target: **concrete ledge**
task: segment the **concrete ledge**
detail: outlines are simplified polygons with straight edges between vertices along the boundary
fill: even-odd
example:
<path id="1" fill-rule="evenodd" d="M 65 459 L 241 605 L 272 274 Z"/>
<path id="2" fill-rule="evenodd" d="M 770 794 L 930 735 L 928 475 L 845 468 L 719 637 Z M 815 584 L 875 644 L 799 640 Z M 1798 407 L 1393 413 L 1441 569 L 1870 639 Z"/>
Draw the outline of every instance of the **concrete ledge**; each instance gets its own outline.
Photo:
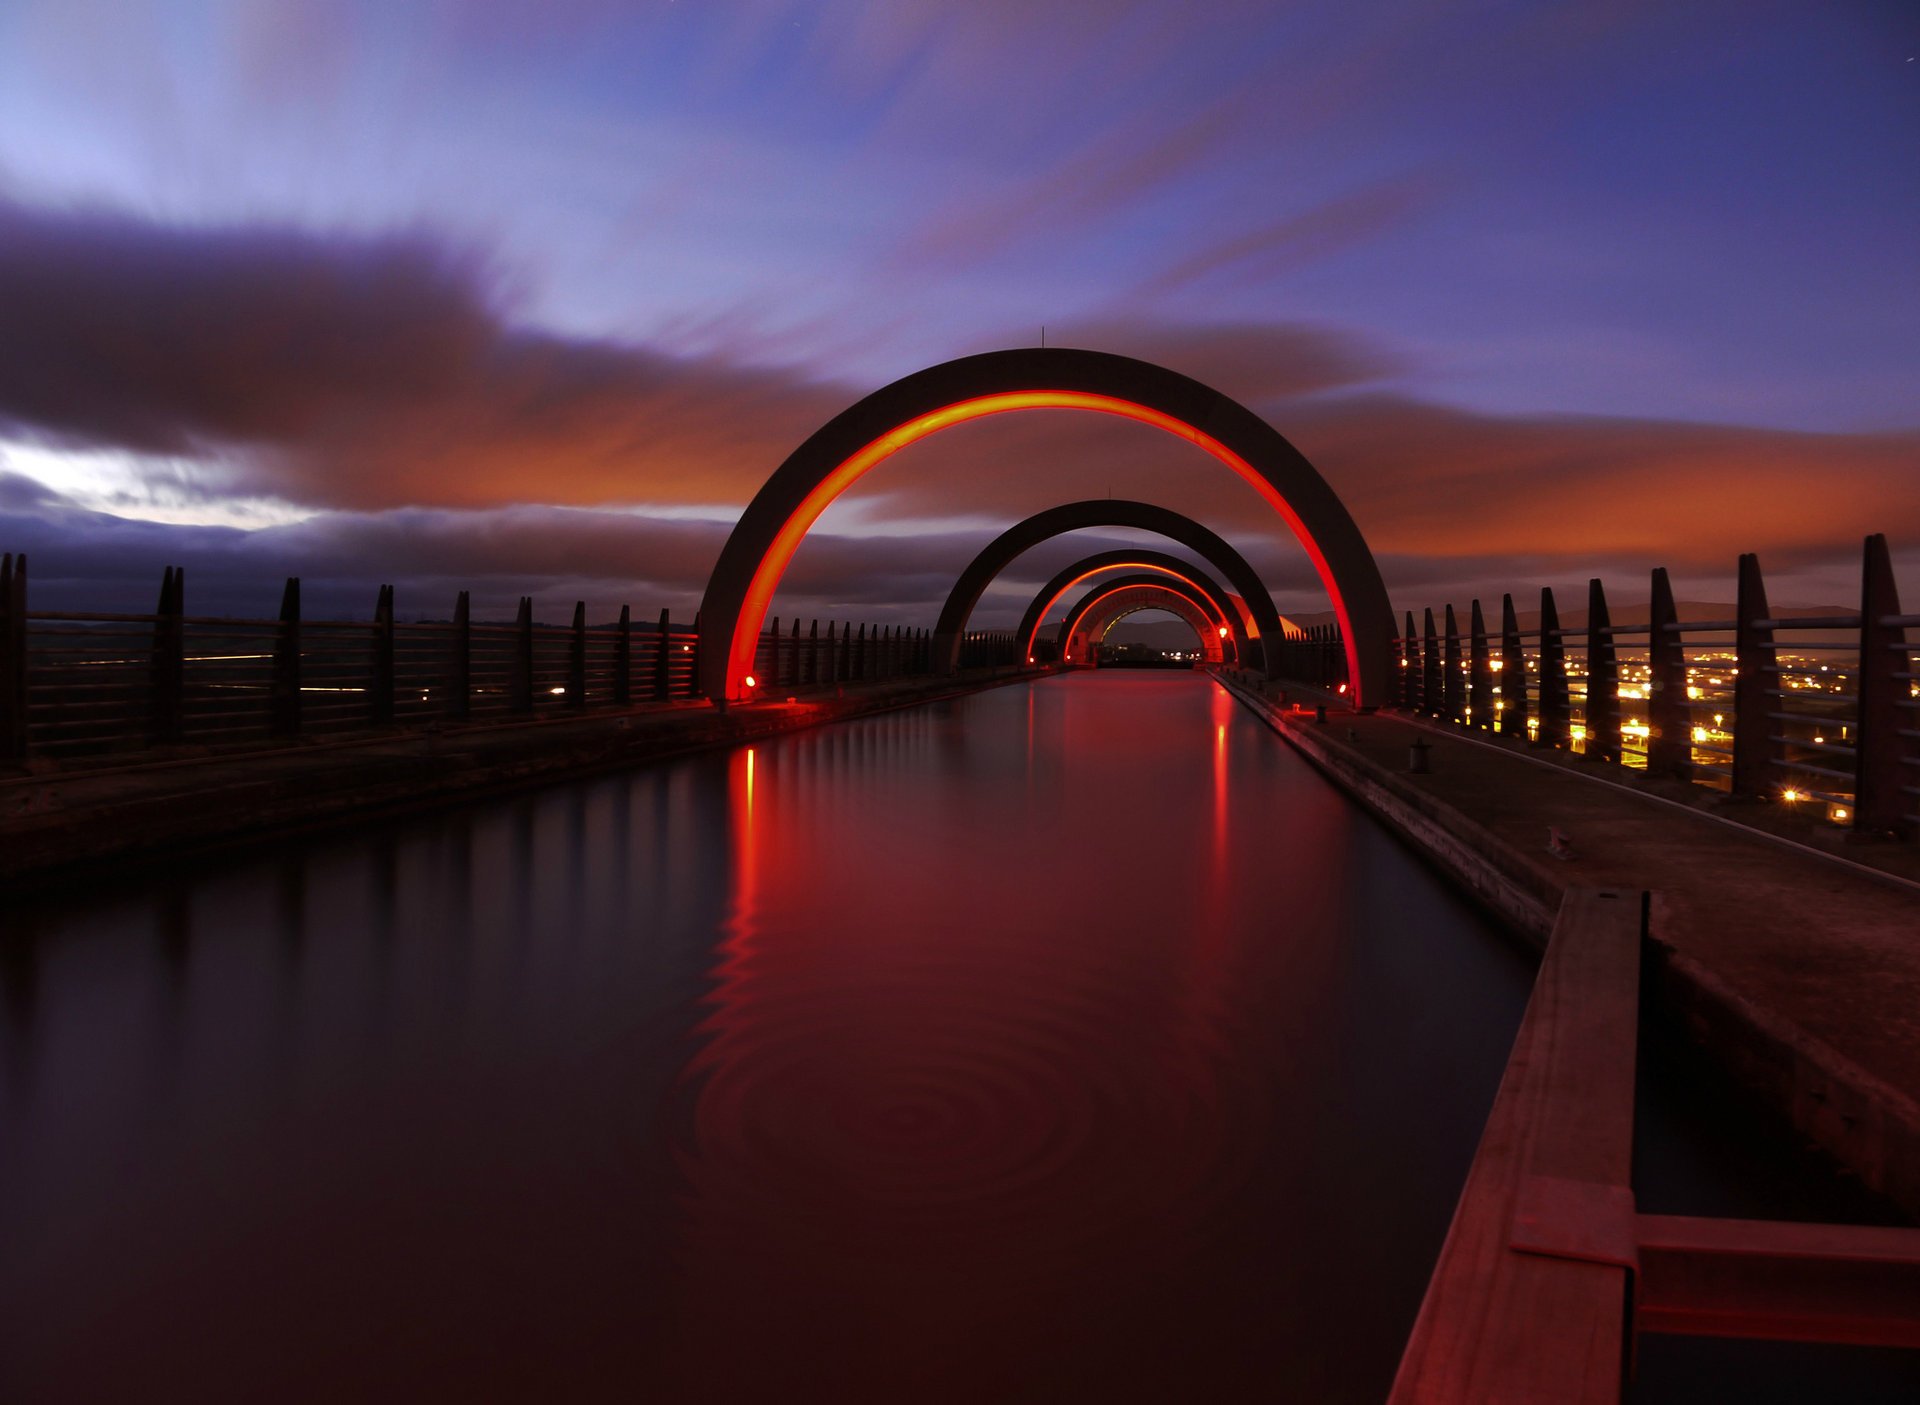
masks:
<path id="1" fill-rule="evenodd" d="M 1049 668 L 1003 673 L 891 680 L 783 703 L 767 702 L 718 710 L 705 703 L 651 707 L 573 717 L 388 734 L 349 741 L 195 757 L 159 759 L 118 768 L 32 774 L 0 781 L 0 883 L 12 892 L 97 878 L 103 864 L 140 865 L 327 829 L 354 820 L 421 810 L 555 781 L 635 766 L 1045 676 Z"/>
<path id="2" fill-rule="evenodd" d="M 1862 989 L 1855 1024 L 1863 1057 L 1842 1046 L 1848 1026 L 1841 1021 L 1828 1038 L 1810 1029 L 1798 1010 L 1756 997 L 1720 968 L 1698 915 L 1708 905 L 1684 874 L 1636 872 L 1630 857 L 1614 864 L 1608 881 L 1655 890 L 1645 983 L 1654 1009 L 1674 1020 L 1728 1072 L 1865 1183 L 1915 1217 L 1920 1217 L 1920 1110 L 1909 1062 L 1875 1069 L 1867 1058 L 1911 1042 L 1901 1032 L 1916 1019 L 1897 983 Z M 1594 881 L 1593 872 L 1521 851 L 1510 838 L 1527 815 L 1502 814 L 1503 834 L 1408 775 L 1394 773 L 1341 737 L 1352 718 L 1319 723 L 1288 711 L 1233 677 L 1219 680 L 1322 772 L 1391 826 L 1524 939 L 1540 946 L 1566 889 Z M 1820 893 L 1836 931 L 1846 929 L 1849 902 L 1871 907 L 1878 922 L 1889 905 L 1909 901 L 1874 879 L 1829 862 L 1831 877 Z M 1608 805 L 1642 808 L 1644 830 L 1651 836 L 1713 821 L 1611 786 Z M 1716 824 L 1715 844 L 1748 847 L 1758 867 L 1780 862 L 1775 836 L 1730 834 Z M 1570 770 L 1532 781 L 1559 794 L 1566 812 L 1580 813 L 1588 782 Z M 1920 968 L 1920 903 L 1914 903 L 1904 949 L 1887 954 L 1904 976 Z M 1775 971 L 1777 991 L 1822 971 L 1816 933 L 1809 931 L 1799 970 Z M 1524 758 L 1490 750 L 1472 763 L 1496 781 L 1507 767 L 1539 771 Z M 1421 724 L 1382 718 L 1361 725 L 1409 730 Z M 1560 811 L 1532 820 L 1543 831 Z M 1709 875 L 1694 875 L 1696 889 Z"/>

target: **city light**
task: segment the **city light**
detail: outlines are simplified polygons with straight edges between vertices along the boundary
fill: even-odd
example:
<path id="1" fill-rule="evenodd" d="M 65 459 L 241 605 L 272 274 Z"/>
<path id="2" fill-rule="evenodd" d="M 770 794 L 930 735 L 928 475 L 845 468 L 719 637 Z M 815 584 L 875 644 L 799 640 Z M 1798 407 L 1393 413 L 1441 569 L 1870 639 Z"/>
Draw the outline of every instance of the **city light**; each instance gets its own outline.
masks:
<path id="1" fill-rule="evenodd" d="M 749 674 L 743 680 L 744 686 L 750 689 L 757 687 L 757 678 L 753 675 Z"/>

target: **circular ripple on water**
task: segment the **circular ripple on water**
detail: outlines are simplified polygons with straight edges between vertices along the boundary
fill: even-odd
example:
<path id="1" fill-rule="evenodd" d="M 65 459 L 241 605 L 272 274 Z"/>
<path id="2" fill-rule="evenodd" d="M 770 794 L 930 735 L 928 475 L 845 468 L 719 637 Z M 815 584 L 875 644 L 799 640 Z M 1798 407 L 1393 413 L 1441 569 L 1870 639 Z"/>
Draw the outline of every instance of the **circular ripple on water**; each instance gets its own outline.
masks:
<path id="1" fill-rule="evenodd" d="M 858 964 L 805 959 L 806 943 L 738 965 L 723 978 L 701 1059 L 693 1139 L 680 1156 L 691 1190 L 689 1230 L 695 1240 L 733 1241 L 738 1252 L 814 1260 L 817 1270 L 853 1274 L 876 1262 L 988 1260 L 1034 1273 L 1107 1237 L 1187 1231 L 1239 1183 L 1264 1119 L 1258 1090 L 1236 1076 L 1218 1003 L 1180 971 L 1143 969 L 1129 954 L 973 933 L 966 942 L 926 942 L 915 954 Z"/>

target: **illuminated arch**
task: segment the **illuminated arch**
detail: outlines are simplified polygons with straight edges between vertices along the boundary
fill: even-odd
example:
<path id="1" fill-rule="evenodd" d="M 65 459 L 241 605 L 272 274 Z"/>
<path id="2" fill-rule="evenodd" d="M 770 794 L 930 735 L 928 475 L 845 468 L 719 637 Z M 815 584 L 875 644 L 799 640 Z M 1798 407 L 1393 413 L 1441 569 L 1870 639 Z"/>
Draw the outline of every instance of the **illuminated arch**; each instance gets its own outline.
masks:
<path id="1" fill-rule="evenodd" d="M 853 482 L 898 450 L 954 424 L 1019 409 L 1077 409 L 1113 415 L 1156 426 L 1201 448 L 1246 480 L 1292 529 L 1315 566 L 1342 628 L 1355 705 L 1376 706 L 1386 702 L 1394 625 L 1384 585 L 1365 541 L 1342 503 L 1303 455 L 1253 412 L 1199 382 L 1154 364 L 1106 353 L 1064 347 L 996 351 L 942 363 L 882 387 L 839 414 L 802 443 L 755 494 L 727 541 L 710 577 L 701 607 L 700 678 L 702 690 L 717 702 L 740 696 L 766 611 L 791 557 L 820 513 Z"/>
<path id="2" fill-rule="evenodd" d="M 1162 609 L 1181 616 L 1195 631 L 1205 663 L 1217 664 L 1223 661 L 1222 640 L 1217 625 L 1208 615 L 1204 596 L 1195 588 L 1169 579 L 1143 575 L 1128 577 L 1097 585 L 1087 592 L 1068 613 L 1057 635 L 1058 653 L 1063 661 L 1074 662 L 1069 649 L 1075 634 L 1093 620 L 1104 636 L 1105 629 L 1121 616 L 1145 609 Z"/>
<path id="3" fill-rule="evenodd" d="M 989 585 L 1012 561 L 1037 544 L 1076 530 L 1105 527 L 1123 527 L 1152 532 L 1183 545 L 1216 571 L 1246 603 L 1252 622 L 1248 631 L 1251 640 L 1285 635 L 1288 627 L 1275 611 L 1270 594 L 1252 566 L 1229 542 L 1195 520 L 1173 510 L 1134 500 L 1096 499 L 1065 504 L 1040 512 L 1010 527 L 982 549 L 957 580 L 935 626 L 932 658 L 935 673 L 955 671 L 965 624 Z M 1239 651 L 1240 662 L 1250 667 L 1259 662 L 1261 649 L 1243 644 Z M 1268 651 L 1267 665 L 1270 675 L 1280 662 L 1279 651 Z"/>
<path id="4" fill-rule="evenodd" d="M 1134 549 L 1118 549 L 1086 557 L 1057 573 L 1034 597 L 1013 636 L 1019 656 L 1031 660 L 1040 627 L 1049 611 L 1069 590 L 1096 575 L 1124 568 L 1151 571 L 1185 582 L 1202 592 L 1213 625 L 1226 624 L 1231 632 L 1236 660 L 1248 658 L 1249 635 L 1244 601 L 1223 589 L 1204 571 L 1183 560 L 1164 553 Z"/>

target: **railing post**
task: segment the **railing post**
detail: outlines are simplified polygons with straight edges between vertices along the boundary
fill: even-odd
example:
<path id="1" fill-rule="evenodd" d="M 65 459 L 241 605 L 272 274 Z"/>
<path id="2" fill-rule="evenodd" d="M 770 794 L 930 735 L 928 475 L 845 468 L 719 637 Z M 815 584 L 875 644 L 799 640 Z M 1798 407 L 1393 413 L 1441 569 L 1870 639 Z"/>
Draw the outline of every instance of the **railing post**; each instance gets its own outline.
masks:
<path id="1" fill-rule="evenodd" d="M 755 673 L 762 674 L 763 692 L 769 697 L 780 682 L 780 651 L 781 635 L 779 617 L 772 617 L 769 635 L 763 636 L 763 640 L 770 640 L 770 657 L 764 671 L 760 670 L 758 663 L 758 648 L 756 648 Z"/>
<path id="2" fill-rule="evenodd" d="M 1421 711 L 1430 716 L 1440 716 L 1444 708 L 1444 698 L 1441 657 L 1432 608 L 1426 607 L 1424 611 L 1422 688 Z"/>
<path id="3" fill-rule="evenodd" d="M 463 723 L 469 720 L 471 711 L 471 650 L 470 593 L 463 589 L 457 595 L 451 630 L 449 675 L 446 683 L 447 693 L 445 713 L 449 720 Z"/>
<path id="4" fill-rule="evenodd" d="M 1906 628 L 1881 622 L 1901 613 L 1885 535 L 1875 534 L 1865 538 L 1858 671 L 1854 827 L 1861 831 L 1905 833 L 1910 827 L 1909 810 L 1920 810 L 1920 803 L 1908 804 L 1902 785 L 1907 778 L 1920 787 L 1920 771 L 1904 763 L 1920 752 L 1903 735 L 1902 701 L 1909 695 L 1901 675 L 1909 672 Z"/>
<path id="5" fill-rule="evenodd" d="M 1470 723 L 1477 730 L 1491 730 L 1496 716 L 1492 695 L 1492 675 L 1489 644 L 1481 602 L 1476 598 L 1471 601 L 1469 658 L 1470 676 Z"/>
<path id="6" fill-rule="evenodd" d="M 1622 752 L 1621 718 L 1619 705 L 1617 652 L 1612 639 L 1610 617 L 1601 579 L 1591 578 L 1589 588 L 1588 615 L 1587 687 L 1585 709 L 1586 755 L 1591 759 L 1618 763 Z"/>
<path id="7" fill-rule="evenodd" d="M 853 643 L 853 628 L 843 622 L 841 628 L 841 651 L 840 662 L 836 677 L 836 682 L 844 682 L 852 679 Z"/>
<path id="8" fill-rule="evenodd" d="M 389 584 L 380 586 L 373 625 L 371 666 L 369 684 L 369 721 L 377 726 L 392 724 L 394 715 L 394 662 L 393 587 Z"/>
<path id="9" fill-rule="evenodd" d="M 531 597 L 520 597 L 511 649 L 509 694 L 511 711 L 523 714 L 533 712 L 533 627 L 531 615 Z"/>
<path id="10" fill-rule="evenodd" d="M 270 690 L 270 733 L 277 739 L 296 739 L 301 732 L 302 674 L 301 595 L 300 577 L 289 577 L 284 586 L 275 639 Z"/>
<path id="11" fill-rule="evenodd" d="M 613 703 L 617 706 L 627 706 L 631 704 L 631 606 L 622 604 L 616 631 L 613 671 Z"/>
<path id="12" fill-rule="evenodd" d="M 184 679 L 184 615 L 183 568 L 166 567 L 156 613 L 151 649 L 150 742 L 157 747 L 178 743 L 183 735 Z"/>
<path id="13" fill-rule="evenodd" d="M 1445 605 L 1444 698 L 1446 719 L 1457 724 L 1465 721 L 1466 709 L 1466 679 L 1462 670 L 1463 661 L 1460 635 L 1453 605 Z"/>
<path id="14" fill-rule="evenodd" d="M 587 632 L 584 601 L 577 601 L 571 624 L 569 644 L 567 690 L 566 701 L 570 709 L 577 710 L 586 707 L 586 664 Z"/>
<path id="15" fill-rule="evenodd" d="M 798 687 L 801 683 L 803 670 L 801 640 L 801 622 L 796 615 L 793 620 L 790 636 L 790 655 L 787 682 L 790 686 Z"/>
<path id="16" fill-rule="evenodd" d="M 1539 723 L 1536 741 L 1539 745 L 1571 748 L 1571 719 L 1569 686 L 1565 662 L 1564 644 L 1552 590 L 1543 587 L 1541 594 L 1539 662 Z"/>
<path id="17" fill-rule="evenodd" d="M 1652 571 L 1649 628 L 1649 714 L 1648 773 L 1667 775 L 1692 780 L 1692 710 L 1688 705 L 1688 688 L 1684 636 L 1678 629 L 1677 609 L 1666 567 Z"/>
<path id="18" fill-rule="evenodd" d="M 817 616 L 810 621 L 805 658 L 804 683 L 808 686 L 816 686 L 820 681 L 820 645 Z"/>
<path id="19" fill-rule="evenodd" d="M 1520 637 L 1517 616 L 1512 595 L 1505 593 L 1502 603 L 1501 650 L 1501 700 L 1499 730 L 1502 735 L 1526 738 L 1529 709 L 1525 650 Z"/>
<path id="20" fill-rule="evenodd" d="M 823 684 L 837 683 L 839 679 L 837 641 L 834 621 L 830 620 L 828 630 L 824 642 L 824 653 L 817 681 Z"/>
<path id="21" fill-rule="evenodd" d="M 28 753 L 26 626 L 27 598 L 27 555 L 7 553 L 0 560 L 0 761 L 23 763 Z"/>
<path id="22" fill-rule="evenodd" d="M 1422 670 L 1414 619 L 1410 610 L 1404 613 L 1404 630 L 1402 638 L 1401 705 L 1408 710 L 1418 710 L 1422 704 Z"/>
<path id="23" fill-rule="evenodd" d="M 670 624 L 669 611 L 664 609 L 660 612 L 657 625 L 653 691 L 654 700 L 664 702 L 670 699 Z"/>
<path id="24" fill-rule="evenodd" d="M 867 678 L 867 636 L 866 625 L 863 623 L 859 626 L 855 654 L 855 669 L 854 676 L 856 680 L 863 681 Z"/>
<path id="25" fill-rule="evenodd" d="M 1773 709 L 1771 694 L 1778 690 L 1778 673 L 1772 631 L 1758 623 L 1770 618 L 1764 585 L 1756 554 L 1740 556 L 1736 614 L 1736 667 L 1731 787 L 1733 795 L 1754 798 L 1769 794 L 1774 780 L 1774 764 L 1783 752 L 1771 739 L 1773 722 L 1767 715 Z"/>

